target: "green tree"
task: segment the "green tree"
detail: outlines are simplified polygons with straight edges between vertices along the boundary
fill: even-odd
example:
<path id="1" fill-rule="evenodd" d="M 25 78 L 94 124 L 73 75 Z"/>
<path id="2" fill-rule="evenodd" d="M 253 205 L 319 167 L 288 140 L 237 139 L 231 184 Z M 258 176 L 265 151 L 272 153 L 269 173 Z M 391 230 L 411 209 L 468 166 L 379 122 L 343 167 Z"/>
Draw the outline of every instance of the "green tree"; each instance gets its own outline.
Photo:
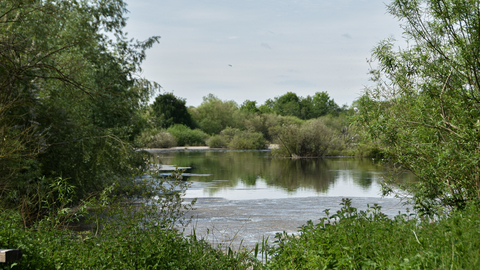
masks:
<path id="1" fill-rule="evenodd" d="M 208 134 L 218 134 L 227 127 L 243 127 L 244 123 L 242 122 L 245 120 L 240 118 L 238 105 L 233 101 L 222 101 L 217 97 L 212 94 L 208 94 L 210 95 L 203 97 L 203 102 L 196 110 L 193 114 L 194 119 L 200 126 L 203 131 Z"/>
<path id="2" fill-rule="evenodd" d="M 337 115 L 341 108 L 337 105 L 333 99 L 331 99 L 328 93 L 324 91 L 325 92 L 316 92 L 314 96 L 312 98 L 312 116 L 314 116 L 310 118 L 315 118 L 326 115 L 328 114 Z"/>
<path id="3" fill-rule="evenodd" d="M 240 110 L 245 112 L 252 113 L 258 113 L 259 111 L 256 104 L 257 102 L 255 101 L 245 100 L 240 107 Z"/>
<path id="4" fill-rule="evenodd" d="M 140 64 L 146 57 L 145 51 L 158 41 L 159 37 L 152 37 L 143 42 L 128 40 L 122 32 L 125 22 L 126 4 L 120 0 L 88 1 L 0 1 L 0 136 L 4 139 L 0 144 L 0 185 L 2 202 L 10 202 L 16 207 L 41 185 L 48 188 L 50 179 L 62 176 L 76 188 L 77 200 L 88 193 L 101 189 L 111 182 L 120 182 L 132 173 L 143 161 L 129 144 L 142 127 L 140 111 L 145 109 L 150 96 L 158 89 L 158 85 L 136 77 L 136 73 L 140 71 Z M 116 37 L 110 40 L 108 33 Z"/>
<path id="5" fill-rule="evenodd" d="M 276 97 L 275 96 L 273 108 L 274 112 L 275 112 L 283 116 L 294 116 L 300 118 L 301 118 L 301 112 L 300 99 L 295 93 L 291 92 L 288 92 L 282 96 Z"/>
<path id="6" fill-rule="evenodd" d="M 371 70 L 373 80 L 377 85 L 366 90 L 365 95 L 359 102 L 357 117 L 364 125 L 374 141 L 381 143 L 392 164 L 400 164 L 415 174 L 419 180 L 412 188 L 416 205 L 421 210 L 428 212 L 438 205 L 443 206 L 463 207 L 467 201 L 480 202 L 480 76 L 479 72 L 480 68 L 480 2 L 463 0 L 456 1 L 436 0 L 396 0 L 387 6 L 389 12 L 402 22 L 405 37 L 409 45 L 402 49 L 394 50 L 394 40 L 388 39 L 381 42 L 373 51 L 373 59 L 378 61 L 378 68 Z"/>
<path id="7" fill-rule="evenodd" d="M 175 124 L 182 124 L 187 126 L 192 129 L 194 128 L 194 124 L 192 118 L 185 105 L 187 100 L 180 98 L 176 97 L 173 93 L 165 93 L 157 96 L 155 101 L 152 105 L 153 111 L 156 117 L 157 126 L 161 128 L 167 128 Z"/>
<path id="8" fill-rule="evenodd" d="M 274 103 L 275 102 L 271 99 L 267 99 L 264 104 L 262 104 L 259 108 L 260 113 L 264 114 L 269 113 L 274 113 L 273 109 Z"/>

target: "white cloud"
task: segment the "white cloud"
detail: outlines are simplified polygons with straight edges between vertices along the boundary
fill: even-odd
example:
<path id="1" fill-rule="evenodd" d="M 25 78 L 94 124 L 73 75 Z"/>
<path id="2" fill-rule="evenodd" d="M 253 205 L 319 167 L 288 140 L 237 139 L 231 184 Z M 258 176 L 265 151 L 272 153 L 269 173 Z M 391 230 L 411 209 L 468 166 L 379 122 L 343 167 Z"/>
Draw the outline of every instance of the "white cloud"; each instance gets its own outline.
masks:
<path id="1" fill-rule="evenodd" d="M 318 91 L 327 91 L 339 104 L 352 103 L 364 85 L 368 83 L 368 65 L 365 59 L 369 57 L 372 49 L 380 40 L 392 35 L 402 37 L 396 20 L 387 15 L 382 0 L 324 0 L 320 1 L 296 0 L 273 1 L 269 0 L 242 1 L 198 0 L 161 1 L 147 0 L 127 0 L 131 11 L 127 29 L 131 36 L 142 39 L 152 35 L 162 35 L 160 43 L 147 52 L 147 60 L 143 65 L 145 77 L 158 82 L 168 91 L 175 90 L 175 95 L 186 98 L 188 105 L 198 106 L 206 94 L 212 93 L 224 100 L 234 99 L 239 104 L 246 99 L 257 100 L 260 105 L 267 99 L 292 91 L 301 96 L 311 95 Z"/>

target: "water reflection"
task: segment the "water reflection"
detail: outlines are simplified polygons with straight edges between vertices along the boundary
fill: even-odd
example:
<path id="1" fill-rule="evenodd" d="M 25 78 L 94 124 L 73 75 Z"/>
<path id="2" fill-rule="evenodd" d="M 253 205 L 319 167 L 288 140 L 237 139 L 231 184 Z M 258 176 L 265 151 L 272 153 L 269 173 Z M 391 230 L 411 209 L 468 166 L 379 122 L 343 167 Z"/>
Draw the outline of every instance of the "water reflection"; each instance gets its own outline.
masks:
<path id="1" fill-rule="evenodd" d="M 310 159 L 299 159 L 295 160 L 271 157 L 270 152 L 254 151 L 208 151 L 204 152 L 192 151 L 172 152 L 154 153 L 162 164 L 173 165 L 183 167 L 189 167 L 187 179 L 199 184 L 202 188 L 204 196 L 227 196 L 224 191 L 245 190 L 256 190 L 258 194 L 275 193 L 280 192 L 289 196 L 315 195 L 338 196 L 352 196 L 362 197 L 379 196 L 380 187 L 379 183 L 383 172 L 382 168 L 374 163 L 369 159 L 346 158 Z"/>

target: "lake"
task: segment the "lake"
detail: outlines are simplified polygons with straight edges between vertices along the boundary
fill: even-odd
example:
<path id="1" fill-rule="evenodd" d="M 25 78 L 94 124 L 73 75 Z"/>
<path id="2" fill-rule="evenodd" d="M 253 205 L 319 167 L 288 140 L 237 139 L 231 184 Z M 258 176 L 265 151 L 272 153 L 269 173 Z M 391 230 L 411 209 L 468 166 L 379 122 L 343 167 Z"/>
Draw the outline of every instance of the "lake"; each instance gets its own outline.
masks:
<path id="1" fill-rule="evenodd" d="M 384 168 L 370 159 L 362 158 L 343 158 L 299 159 L 274 158 L 269 151 L 188 150 L 177 151 L 151 150 L 159 161 L 167 170 L 164 174 L 169 174 L 168 170 L 171 166 L 188 167 L 184 174 L 186 179 L 193 184 L 186 194 L 186 198 L 220 197 L 232 200 L 261 199 L 320 196 L 369 197 L 380 197 L 380 183 L 385 172 Z M 405 174 L 403 178 L 411 178 L 411 175 Z"/>
<path id="2" fill-rule="evenodd" d="M 185 196 L 187 201 L 198 198 L 195 210 L 187 214 L 194 217 L 194 221 L 187 227 L 187 231 L 195 229 L 197 236 L 202 236 L 214 245 L 230 246 L 237 249 L 242 245 L 250 249 L 265 236 L 272 240 L 277 232 L 295 233 L 299 227 L 309 220 L 315 221 L 324 216 L 324 209 L 338 210 L 344 197 L 352 198 L 352 206 L 361 209 L 366 209 L 367 205 L 380 205 L 384 213 L 392 217 L 400 212 L 405 212 L 407 207 L 397 198 L 381 198 L 380 193 L 380 183 L 386 170 L 370 159 L 349 158 L 298 159 L 274 158 L 269 151 L 188 150 L 149 150 L 163 164 L 164 174 L 168 175 L 174 166 L 188 167 L 184 174 L 185 179 L 192 183 L 192 187 L 188 189 Z M 403 181 L 412 180 L 412 175 L 404 174 Z"/>

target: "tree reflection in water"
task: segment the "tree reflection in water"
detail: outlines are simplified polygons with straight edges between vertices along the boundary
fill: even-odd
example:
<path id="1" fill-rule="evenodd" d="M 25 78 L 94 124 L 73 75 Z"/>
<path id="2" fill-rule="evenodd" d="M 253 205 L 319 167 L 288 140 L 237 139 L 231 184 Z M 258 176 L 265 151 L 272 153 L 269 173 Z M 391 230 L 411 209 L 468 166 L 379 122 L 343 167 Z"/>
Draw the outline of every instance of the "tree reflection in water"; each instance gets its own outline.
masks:
<path id="1" fill-rule="evenodd" d="M 209 174 L 209 176 L 190 176 L 189 181 L 214 183 L 214 187 L 209 189 L 210 195 L 214 196 L 216 192 L 222 189 L 239 186 L 255 187 L 259 181 L 265 182 L 268 187 L 283 189 L 288 192 L 293 192 L 300 189 L 312 189 L 319 193 L 327 193 L 338 181 L 349 181 L 353 183 L 353 188 L 357 188 L 361 192 L 370 189 L 373 184 L 378 185 L 384 172 L 382 167 L 374 163 L 371 159 L 351 158 L 296 159 L 274 158 L 266 151 L 194 151 L 166 152 L 154 153 L 162 164 L 184 167 L 190 167 L 187 173 L 196 174 Z M 405 174 L 403 178 L 412 181 L 413 175 Z"/>

